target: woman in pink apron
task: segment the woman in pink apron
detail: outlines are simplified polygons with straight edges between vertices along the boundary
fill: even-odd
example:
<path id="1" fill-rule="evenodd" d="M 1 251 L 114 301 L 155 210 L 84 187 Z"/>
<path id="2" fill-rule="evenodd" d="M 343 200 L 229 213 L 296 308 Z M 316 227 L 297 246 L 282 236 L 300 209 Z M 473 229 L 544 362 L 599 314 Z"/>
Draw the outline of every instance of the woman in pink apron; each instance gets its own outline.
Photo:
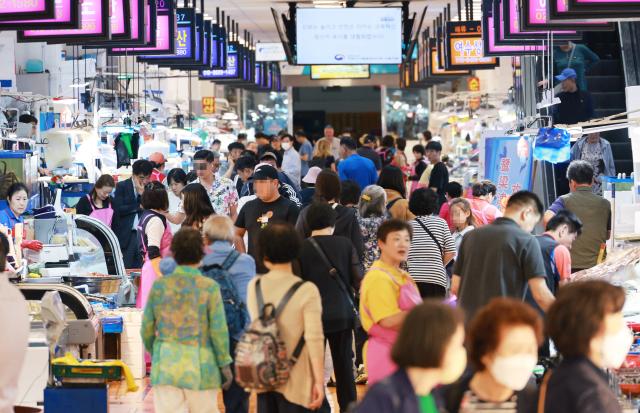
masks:
<path id="1" fill-rule="evenodd" d="M 407 258 L 411 242 L 411 228 L 409 224 L 400 220 L 389 220 L 382 224 L 378 232 L 378 242 L 381 252 L 380 259 L 374 263 L 362 282 L 360 307 L 363 326 L 369 335 L 364 354 L 365 366 L 367 373 L 369 386 L 391 374 L 397 369 L 391 358 L 390 353 L 406 314 L 416 305 L 422 302 L 418 289 L 409 274 L 402 270 L 400 266 Z"/>
<path id="2" fill-rule="evenodd" d="M 145 258 L 141 273 L 140 287 L 138 293 L 136 303 L 136 308 L 144 308 L 149 294 L 156 279 L 160 275 L 159 264 L 161 259 L 169 255 L 172 238 L 171 229 L 163 213 L 168 209 L 168 196 L 165 188 L 160 182 L 150 182 L 145 188 L 141 201 L 144 209 L 137 228 L 140 239 L 140 245 Z"/>
<path id="3" fill-rule="evenodd" d="M 89 216 L 103 222 L 106 226 L 111 227 L 114 213 L 112 206 L 112 200 L 110 195 L 115 187 L 115 181 L 111 175 L 102 175 L 96 182 L 90 193 L 86 197 L 82 197 L 78 202 L 76 206 L 76 213 Z"/>

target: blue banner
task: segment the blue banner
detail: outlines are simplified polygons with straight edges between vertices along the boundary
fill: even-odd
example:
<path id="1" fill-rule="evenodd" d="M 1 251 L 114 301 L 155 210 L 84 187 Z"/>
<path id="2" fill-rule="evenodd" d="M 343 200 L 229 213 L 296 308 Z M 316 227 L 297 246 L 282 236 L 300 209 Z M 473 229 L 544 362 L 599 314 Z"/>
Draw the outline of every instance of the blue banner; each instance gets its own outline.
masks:
<path id="1" fill-rule="evenodd" d="M 503 201 L 512 194 L 521 190 L 531 190 L 532 184 L 533 158 L 531 144 L 527 137 L 509 136 L 485 137 L 485 149 L 484 178 L 493 182 L 497 188 L 496 198 L 499 205 L 503 205 Z"/>

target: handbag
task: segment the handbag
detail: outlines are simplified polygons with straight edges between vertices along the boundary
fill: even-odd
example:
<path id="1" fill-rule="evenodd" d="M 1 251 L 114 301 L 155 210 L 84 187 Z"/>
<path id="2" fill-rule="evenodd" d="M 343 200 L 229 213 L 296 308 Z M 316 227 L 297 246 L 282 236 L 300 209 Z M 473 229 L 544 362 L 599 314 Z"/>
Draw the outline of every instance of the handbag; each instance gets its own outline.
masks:
<path id="1" fill-rule="evenodd" d="M 330 261 L 322 248 L 314 238 L 310 236 L 309 240 L 316 250 L 320 256 L 325 265 L 329 268 L 329 273 L 331 278 L 335 279 L 338 284 L 340 288 L 346 296 L 355 318 L 354 323 L 354 330 L 357 330 L 360 326 L 361 322 L 359 313 L 352 296 L 349 290 L 336 267 L 332 265 Z"/>
<path id="2" fill-rule="evenodd" d="M 441 253 L 441 256 L 444 264 L 444 258 L 445 252 L 439 242 L 433 234 L 423 222 L 422 222 L 417 218 L 414 220 L 421 226 L 437 245 L 438 249 Z"/>

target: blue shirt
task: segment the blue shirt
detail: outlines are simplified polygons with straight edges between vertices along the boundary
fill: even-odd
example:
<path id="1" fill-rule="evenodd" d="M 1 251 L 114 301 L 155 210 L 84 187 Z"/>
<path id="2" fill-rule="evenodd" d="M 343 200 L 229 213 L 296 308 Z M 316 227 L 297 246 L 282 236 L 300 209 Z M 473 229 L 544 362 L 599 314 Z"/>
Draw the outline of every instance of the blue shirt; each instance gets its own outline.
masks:
<path id="1" fill-rule="evenodd" d="M 302 143 L 298 151 L 301 157 L 307 154 L 307 160 L 301 160 L 301 177 L 304 178 L 309 170 L 309 164 L 313 156 L 313 147 L 307 139 L 304 143 Z"/>
<path id="2" fill-rule="evenodd" d="M 342 181 L 349 180 L 353 180 L 357 182 L 362 190 L 367 186 L 376 184 L 378 177 L 374 163 L 370 160 L 357 154 L 352 154 L 351 156 L 341 161 L 338 165 L 339 176 Z"/>
<path id="3" fill-rule="evenodd" d="M 231 276 L 231 280 L 234 286 L 237 290 L 240 297 L 246 305 L 247 293 L 247 289 L 249 282 L 256 276 L 256 265 L 253 257 L 247 254 L 241 254 L 229 270 Z M 208 252 L 201 265 L 206 266 L 217 264 L 221 265 L 232 250 L 232 245 L 224 241 L 216 241 L 208 248 Z"/>
<path id="4" fill-rule="evenodd" d="M 6 207 L 6 208 L 0 211 L 0 224 L 12 230 L 17 223 L 24 223 L 24 219 L 22 216 L 18 217 L 14 214 L 10 207 Z"/>

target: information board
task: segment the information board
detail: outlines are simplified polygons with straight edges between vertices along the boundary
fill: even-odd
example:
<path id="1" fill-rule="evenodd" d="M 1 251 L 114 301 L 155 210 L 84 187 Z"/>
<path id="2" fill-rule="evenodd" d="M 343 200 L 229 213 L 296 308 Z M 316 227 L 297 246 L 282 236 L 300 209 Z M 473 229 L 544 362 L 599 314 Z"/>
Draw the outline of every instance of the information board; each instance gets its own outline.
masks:
<path id="1" fill-rule="evenodd" d="M 499 65 L 496 57 L 485 56 L 482 35 L 482 25 L 480 21 L 458 21 L 456 22 L 447 22 L 446 27 L 446 46 L 448 59 L 445 64 L 446 69 L 452 70 L 471 69 L 492 69 Z"/>
<path id="2" fill-rule="evenodd" d="M 80 29 L 80 0 L 55 0 L 54 9 L 54 18 L 27 20 L 0 21 L 0 30 L 13 30 L 18 29 L 22 30 L 29 29 Z"/>

